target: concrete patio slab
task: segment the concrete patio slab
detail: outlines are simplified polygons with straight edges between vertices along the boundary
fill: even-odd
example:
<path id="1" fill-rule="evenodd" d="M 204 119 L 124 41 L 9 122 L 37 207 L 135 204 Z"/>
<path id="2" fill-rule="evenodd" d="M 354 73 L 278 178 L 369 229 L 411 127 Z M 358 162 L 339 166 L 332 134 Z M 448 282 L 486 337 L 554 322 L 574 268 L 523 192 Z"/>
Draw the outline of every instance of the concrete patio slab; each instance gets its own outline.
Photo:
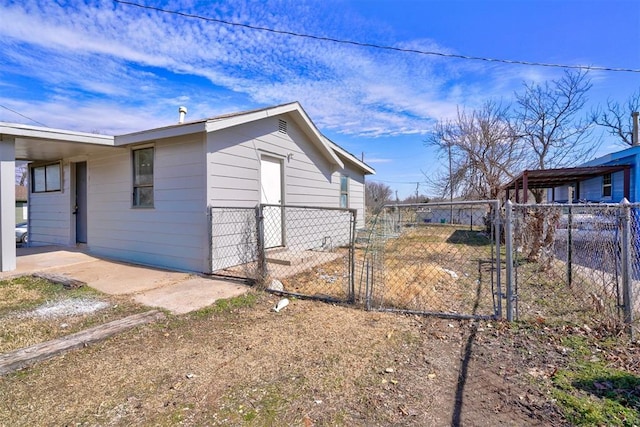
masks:
<path id="1" fill-rule="evenodd" d="M 147 306 L 164 308 L 175 314 L 182 314 L 208 306 L 219 300 L 241 295 L 247 292 L 248 286 L 221 280 L 210 279 L 206 278 L 196 277 L 165 287 L 151 290 L 134 296 L 134 300 Z"/>
<path id="2" fill-rule="evenodd" d="M 182 272 L 177 272 L 101 259 L 94 259 L 92 261 L 47 269 L 48 273 L 61 274 L 84 282 L 95 289 L 110 295 L 119 295 L 134 294 L 175 284 L 189 279 L 193 275 Z"/>
<path id="3" fill-rule="evenodd" d="M 229 281 L 212 279 L 193 274 L 124 263 L 92 256 L 78 249 L 54 247 L 18 248 L 17 267 L 16 271 L 0 273 L 0 279 L 42 272 L 63 276 L 84 282 L 89 286 L 109 295 L 129 295 L 137 302 L 154 307 L 164 308 L 176 314 L 180 314 L 206 307 L 217 300 L 237 296 L 248 291 L 250 287 Z"/>

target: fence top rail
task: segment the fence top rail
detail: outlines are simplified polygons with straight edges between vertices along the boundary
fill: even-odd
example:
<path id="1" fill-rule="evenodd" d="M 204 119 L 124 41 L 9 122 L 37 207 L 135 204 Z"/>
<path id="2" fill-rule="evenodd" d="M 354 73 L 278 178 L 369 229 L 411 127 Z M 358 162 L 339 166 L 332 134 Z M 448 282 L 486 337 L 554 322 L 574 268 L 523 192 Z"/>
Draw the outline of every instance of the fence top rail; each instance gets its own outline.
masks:
<path id="1" fill-rule="evenodd" d="M 327 210 L 336 211 L 349 212 L 353 214 L 357 213 L 357 209 L 349 208 L 332 207 L 314 206 L 305 205 L 271 204 L 260 204 L 260 206 L 265 207 L 291 208 L 299 209 L 320 210 Z"/>
<path id="2" fill-rule="evenodd" d="M 255 210 L 257 206 L 268 207 L 272 207 L 287 208 L 324 210 L 342 211 L 344 212 L 357 213 L 357 209 L 350 208 L 328 207 L 316 206 L 294 205 L 268 204 L 259 204 L 251 207 L 241 206 L 209 206 L 208 209 L 213 210 Z"/>
<path id="3" fill-rule="evenodd" d="M 500 202 L 497 200 L 477 200 L 475 201 L 449 201 L 435 202 L 407 204 L 399 204 L 393 203 L 385 204 L 382 208 L 399 207 L 419 207 L 442 206 L 448 206 L 471 205 L 478 205 L 497 204 Z"/>
<path id="4" fill-rule="evenodd" d="M 510 203 L 511 206 L 515 208 L 567 208 L 571 207 L 584 208 L 614 208 L 618 209 L 622 207 L 628 207 L 635 208 L 640 207 L 640 203 L 549 203 L 527 204 Z"/>
<path id="5" fill-rule="evenodd" d="M 208 208 L 213 210 L 214 209 L 225 209 L 246 210 L 255 210 L 255 206 L 251 207 L 241 206 L 209 206 Z"/>

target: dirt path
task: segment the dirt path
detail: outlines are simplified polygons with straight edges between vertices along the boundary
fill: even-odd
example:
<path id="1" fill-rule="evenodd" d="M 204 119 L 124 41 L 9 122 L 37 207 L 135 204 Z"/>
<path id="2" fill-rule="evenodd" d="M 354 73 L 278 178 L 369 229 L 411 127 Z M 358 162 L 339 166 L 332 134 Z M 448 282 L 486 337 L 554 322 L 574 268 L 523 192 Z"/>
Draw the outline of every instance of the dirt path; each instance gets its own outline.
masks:
<path id="1" fill-rule="evenodd" d="M 0 385 L 0 425 L 74 424 L 105 425 L 325 425 L 476 425 L 563 425 L 563 421 L 543 396 L 529 386 L 532 379 L 522 375 L 527 358 L 508 359 L 527 343 L 502 344 L 499 325 L 418 318 L 368 312 L 316 302 L 295 300 L 279 314 L 269 310 L 277 299 L 264 295 L 241 297 L 250 302 L 219 312 L 208 310 L 147 325 L 4 378 Z"/>

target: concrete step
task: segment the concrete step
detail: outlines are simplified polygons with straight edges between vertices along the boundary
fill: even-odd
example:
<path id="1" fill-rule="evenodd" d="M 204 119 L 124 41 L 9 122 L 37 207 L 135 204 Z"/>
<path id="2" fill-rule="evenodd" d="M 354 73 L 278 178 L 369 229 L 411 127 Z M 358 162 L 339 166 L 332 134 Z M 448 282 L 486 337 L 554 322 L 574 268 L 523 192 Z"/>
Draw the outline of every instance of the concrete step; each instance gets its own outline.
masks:
<path id="1" fill-rule="evenodd" d="M 266 262 L 276 264 L 288 266 L 299 265 L 310 261 L 313 257 L 313 253 L 301 252 L 278 251 L 276 252 L 267 252 L 266 257 Z"/>

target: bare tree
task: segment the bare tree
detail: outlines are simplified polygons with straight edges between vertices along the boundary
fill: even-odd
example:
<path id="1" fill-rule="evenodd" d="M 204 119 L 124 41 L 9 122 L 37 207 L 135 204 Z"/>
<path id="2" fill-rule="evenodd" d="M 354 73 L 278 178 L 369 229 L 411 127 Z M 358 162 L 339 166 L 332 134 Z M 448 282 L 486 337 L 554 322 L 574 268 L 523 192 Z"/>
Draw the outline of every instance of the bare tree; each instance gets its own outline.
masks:
<path id="1" fill-rule="evenodd" d="M 389 186 L 383 183 L 374 181 L 365 181 L 365 203 L 367 210 L 374 214 L 379 213 L 382 207 L 391 200 L 392 190 Z"/>
<path id="2" fill-rule="evenodd" d="M 586 72 L 578 71 L 566 71 L 560 79 L 542 84 L 531 83 L 525 84 L 523 93 L 516 93 L 518 107 L 516 111 L 516 124 L 520 138 L 529 151 L 529 163 L 531 167 L 539 169 L 561 168 L 587 160 L 599 143 L 591 139 L 593 121 L 586 117 L 581 116 L 591 84 Z M 529 220 L 529 227 L 533 235 L 531 243 L 525 248 L 529 262 L 541 259 L 546 239 L 542 231 L 551 229 L 556 219 L 537 209 Z M 538 190 L 532 192 L 537 204 L 544 200 L 544 191 Z"/>
<path id="3" fill-rule="evenodd" d="M 524 152 L 510 123 L 509 109 L 496 102 L 489 101 L 480 109 L 468 113 L 460 109 L 455 120 L 437 123 L 434 131 L 426 141 L 427 145 L 436 147 L 449 163 L 449 171 L 438 178 L 446 183 L 446 187 L 451 193 L 456 192 L 466 199 L 494 199 L 499 197 L 502 185 L 517 171 L 523 159 Z"/>
<path id="4" fill-rule="evenodd" d="M 16 162 L 15 173 L 15 180 L 16 185 L 20 185 L 21 186 L 26 185 L 27 178 L 28 174 L 28 166 L 26 163 L 22 163 Z"/>
<path id="5" fill-rule="evenodd" d="M 560 79 L 542 84 L 533 83 L 525 84 L 523 93 L 515 93 L 518 106 L 516 110 L 516 121 L 520 138 L 530 151 L 530 166 L 539 169 L 560 168 L 586 160 L 593 151 L 595 143 L 591 139 L 592 121 L 587 117 L 579 116 L 587 100 L 587 93 L 592 86 L 586 72 L 578 71 L 566 71 Z"/>
<path id="6" fill-rule="evenodd" d="M 606 109 L 598 108 L 592 114 L 592 119 L 597 125 L 605 127 L 611 135 L 618 137 L 622 143 L 630 146 L 633 145 L 632 134 L 633 125 L 631 113 L 640 111 L 640 89 L 629 97 L 624 105 L 608 99 Z"/>

